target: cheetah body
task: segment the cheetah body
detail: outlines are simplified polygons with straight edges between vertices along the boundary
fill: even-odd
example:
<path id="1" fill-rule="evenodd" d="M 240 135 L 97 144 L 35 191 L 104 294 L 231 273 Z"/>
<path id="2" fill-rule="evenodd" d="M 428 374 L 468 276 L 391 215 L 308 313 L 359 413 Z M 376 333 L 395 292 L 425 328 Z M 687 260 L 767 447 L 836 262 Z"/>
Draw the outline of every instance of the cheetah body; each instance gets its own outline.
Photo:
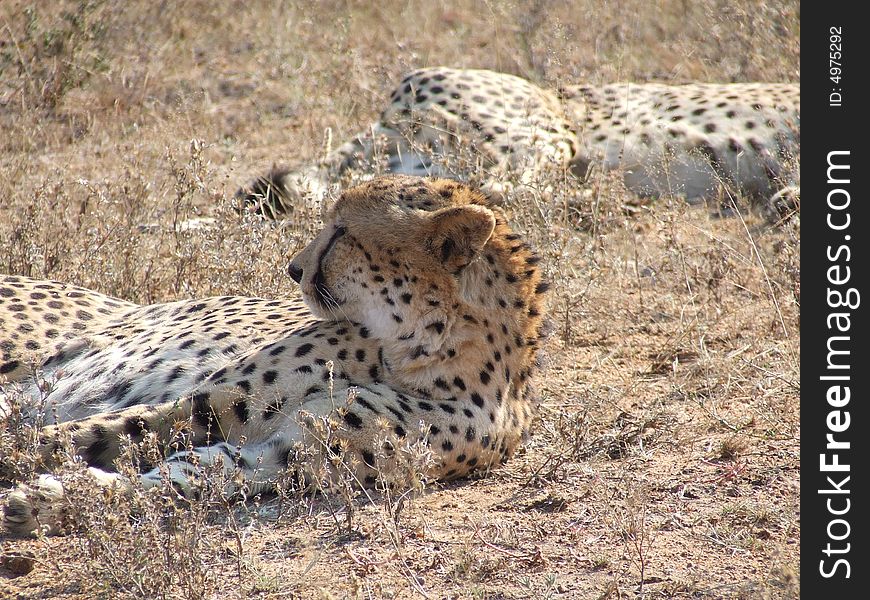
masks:
<path id="1" fill-rule="evenodd" d="M 690 199 L 707 197 L 724 185 L 731 185 L 754 198 L 767 198 L 793 180 L 790 163 L 799 156 L 799 87 L 789 84 L 690 84 L 677 86 L 626 83 L 597 88 L 574 86 L 563 89 L 562 95 L 577 122 L 583 122 L 580 148 L 573 160 L 575 171 L 596 164 L 606 169 L 621 169 L 628 188 L 642 195 L 678 194 Z"/>
<path id="2" fill-rule="evenodd" d="M 189 423 L 194 448 L 171 451 L 162 466 L 178 489 L 188 491 L 200 465 L 223 464 L 228 475 L 240 470 L 250 492 L 266 488 L 275 480 L 299 442 L 311 442 L 311 419 L 333 418 L 354 461 L 355 476 L 365 485 L 375 484 L 377 441 L 389 435 L 395 450 L 407 442 L 423 441 L 437 457 L 427 476 L 448 480 L 497 465 L 510 456 L 528 430 L 533 413 L 528 390 L 547 287 L 536 268 L 537 259 L 481 194 L 453 181 L 398 176 L 374 180 L 344 192 L 328 215 L 323 231 L 291 262 L 290 274 L 300 283 L 303 301 L 224 297 L 139 306 L 63 284 L 11 276 L 0 281 L 0 330 L 6 338 L 0 366 L 0 404 L 17 389 L 43 399 L 58 422 L 44 431 L 43 457 L 51 459 L 55 440 L 68 435 L 102 484 L 119 484 L 120 477 L 110 472 L 125 440 L 140 441 L 147 433 L 166 443 L 180 423 Z M 6 528 L 18 533 L 34 529 L 33 497 L 55 499 L 61 492 L 56 481 L 42 479 L 35 489 L 22 487 L 7 496 L 4 517 Z M 143 485 L 156 486 L 163 476 L 157 467 L 140 475 Z M 31 364 L 38 366 L 39 377 L 34 381 Z M 43 515 L 53 514 L 51 506 L 42 506 Z"/>
<path id="3" fill-rule="evenodd" d="M 331 182 L 350 170 L 442 176 L 470 179 L 497 192 L 504 191 L 507 179 L 538 186 L 568 172 L 582 178 L 588 176 L 590 168 L 622 171 L 628 188 L 644 197 L 675 193 L 691 200 L 709 198 L 724 187 L 740 190 L 751 197 L 766 198 L 797 179 L 794 165 L 799 158 L 800 88 L 795 84 L 700 84 L 678 85 L 624 83 L 602 86 L 573 85 L 556 90 L 544 89 L 520 77 L 491 71 L 437 67 L 413 71 L 399 83 L 377 122 L 320 161 L 292 171 L 281 169 L 256 179 L 238 193 L 251 206 L 280 214 L 302 201 L 319 202 Z"/>

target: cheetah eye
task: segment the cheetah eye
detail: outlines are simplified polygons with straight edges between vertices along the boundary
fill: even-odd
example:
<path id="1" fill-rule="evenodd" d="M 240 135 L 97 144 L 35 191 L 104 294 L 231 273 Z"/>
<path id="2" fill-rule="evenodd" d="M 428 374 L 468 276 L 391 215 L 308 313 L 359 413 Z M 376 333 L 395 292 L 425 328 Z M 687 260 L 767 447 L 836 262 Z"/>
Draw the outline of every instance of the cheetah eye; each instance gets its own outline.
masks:
<path id="1" fill-rule="evenodd" d="M 331 237 L 327 243 L 326 247 L 321 254 L 321 259 L 327 255 L 332 250 L 336 243 L 340 238 L 344 236 L 347 231 L 346 227 L 337 225 Z"/>

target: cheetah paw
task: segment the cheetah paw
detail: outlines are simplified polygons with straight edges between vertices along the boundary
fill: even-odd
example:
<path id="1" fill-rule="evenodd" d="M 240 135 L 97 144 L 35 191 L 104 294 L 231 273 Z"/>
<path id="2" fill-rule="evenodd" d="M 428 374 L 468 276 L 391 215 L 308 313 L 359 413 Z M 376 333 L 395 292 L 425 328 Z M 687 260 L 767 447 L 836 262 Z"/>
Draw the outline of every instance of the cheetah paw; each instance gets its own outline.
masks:
<path id="1" fill-rule="evenodd" d="M 22 484 L 10 492 L 3 503 L 3 527 L 9 534 L 21 536 L 30 534 L 41 528 L 50 534 L 58 533 L 61 529 L 64 518 L 63 501 L 63 488 L 61 482 L 56 478 L 50 475 L 41 475 L 35 483 L 28 485 Z"/>

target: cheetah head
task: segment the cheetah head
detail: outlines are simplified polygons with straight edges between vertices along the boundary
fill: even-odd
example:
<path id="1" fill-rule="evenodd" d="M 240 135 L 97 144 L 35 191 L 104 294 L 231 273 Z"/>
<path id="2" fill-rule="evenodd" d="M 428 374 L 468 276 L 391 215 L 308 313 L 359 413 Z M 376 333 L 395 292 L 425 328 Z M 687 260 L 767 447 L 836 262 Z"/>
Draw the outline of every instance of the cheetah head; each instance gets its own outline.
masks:
<path id="1" fill-rule="evenodd" d="M 470 283 L 462 275 L 468 265 L 477 259 L 493 233 L 497 218 L 482 194 L 454 181 L 402 176 L 390 176 L 371 181 L 344 192 L 326 216 L 324 228 L 308 246 L 291 261 L 288 274 L 301 285 L 303 297 L 312 311 L 321 318 L 352 321 L 362 325 L 380 339 L 412 340 L 421 353 L 437 351 L 449 332 Z"/>

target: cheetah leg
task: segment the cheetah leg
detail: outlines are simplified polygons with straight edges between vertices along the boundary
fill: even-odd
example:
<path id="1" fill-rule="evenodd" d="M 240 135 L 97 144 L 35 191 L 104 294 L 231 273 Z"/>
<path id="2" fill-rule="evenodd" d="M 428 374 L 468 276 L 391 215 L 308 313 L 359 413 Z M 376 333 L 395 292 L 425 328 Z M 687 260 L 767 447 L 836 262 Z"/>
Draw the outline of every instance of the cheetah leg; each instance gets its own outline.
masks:
<path id="1" fill-rule="evenodd" d="M 180 429 L 176 423 L 190 423 L 194 440 L 206 440 L 211 431 L 191 418 L 192 404 L 190 398 L 154 406 L 138 405 L 112 413 L 102 413 L 75 420 L 44 427 L 40 433 L 39 455 L 45 468 L 57 467 L 57 452 L 68 440 L 89 466 L 110 470 L 114 461 L 122 455 L 122 441 L 128 438 L 134 441 L 140 441 L 146 433 L 153 433 L 161 443 L 173 442 L 174 433 Z"/>
<path id="2" fill-rule="evenodd" d="M 380 169 L 369 169 L 370 165 L 385 160 L 383 170 L 390 173 L 426 176 L 444 176 L 444 171 L 432 162 L 432 150 L 413 146 L 404 135 L 395 129 L 380 123 L 374 123 L 368 128 L 326 155 L 321 161 L 294 170 L 274 167 L 268 174 L 253 179 L 237 191 L 236 199 L 242 209 L 251 212 L 259 213 L 272 218 L 277 218 L 306 209 L 317 211 L 330 191 L 330 186 L 350 170 L 371 171 L 373 177 Z"/>
<path id="3" fill-rule="evenodd" d="M 44 428 L 41 434 L 40 457 L 46 467 L 56 466 L 56 452 L 60 447 L 62 439 L 70 439 L 91 466 L 87 472 L 99 488 L 116 487 L 123 492 L 130 489 L 129 481 L 117 473 L 108 472 L 99 467 L 109 468 L 112 463 L 120 454 L 122 436 L 145 430 L 158 432 L 159 439 L 167 439 L 176 419 L 183 418 L 182 410 L 184 402 L 164 404 L 158 407 L 136 406 L 121 412 L 108 415 L 103 414 Z M 66 506 L 62 479 L 45 473 L 31 484 L 23 484 L 11 491 L 3 501 L 3 526 L 6 531 L 14 535 L 24 535 L 41 528 L 48 533 L 58 533 L 63 527 Z"/>
<path id="4" fill-rule="evenodd" d="M 225 442 L 199 446 L 173 453 L 159 466 L 140 475 L 140 484 L 146 489 L 160 485 L 166 479 L 184 497 L 194 497 L 199 490 L 198 484 L 208 467 L 222 469 L 223 494 L 229 496 L 242 491 L 246 494 L 256 494 L 271 485 L 286 465 L 285 454 L 289 445 L 281 442 L 290 432 L 286 431 L 265 442 L 248 446 L 236 446 Z M 176 421 L 185 418 L 184 404 L 188 404 L 187 419 L 193 406 L 193 439 L 208 439 L 208 427 L 197 421 L 197 414 L 201 415 L 204 407 L 196 405 L 196 399 L 154 407 L 133 407 L 115 415 L 99 415 L 75 422 L 62 424 L 45 433 L 45 444 L 42 450 L 43 456 L 49 460 L 57 438 L 68 435 L 89 462 L 108 468 L 118 456 L 122 438 L 130 433 L 129 426 L 134 420 L 140 428 L 155 432 L 166 443 Z M 62 479 L 51 475 L 42 475 L 36 482 L 18 487 L 9 493 L 3 504 L 3 526 L 12 535 L 25 535 L 41 528 L 49 534 L 63 531 L 67 508 Z M 129 493 L 132 487 L 124 476 L 92 466 L 87 471 L 97 487 L 105 489 L 113 487 L 122 493 Z M 215 405 L 220 405 L 220 398 L 215 398 Z"/>
<path id="5" fill-rule="evenodd" d="M 204 470 L 210 468 L 220 468 L 222 473 L 223 495 L 227 497 L 240 493 L 246 496 L 259 493 L 270 488 L 287 465 L 282 449 L 281 436 L 275 436 L 274 440 L 254 445 L 237 446 L 224 442 L 207 446 L 202 446 L 177 452 L 169 456 L 163 464 L 143 474 L 141 480 L 144 487 L 149 488 L 159 485 L 163 480 L 165 472 L 171 484 L 181 496 L 191 498 L 197 495 L 197 483 L 203 481 Z"/>
<path id="6" fill-rule="evenodd" d="M 234 194 L 240 210 L 256 213 L 272 218 L 281 218 L 290 214 L 296 215 L 302 210 L 308 208 L 317 210 L 330 192 L 330 184 L 348 170 L 370 159 L 374 145 L 374 132 L 380 129 L 380 125 L 375 125 L 370 128 L 370 133 L 363 132 L 338 148 L 329 152 L 322 160 L 294 169 L 273 166 L 268 174 L 251 179 Z"/>
<path id="7" fill-rule="evenodd" d="M 74 421 L 65 422 L 44 428 L 40 435 L 40 456 L 48 467 L 55 463 L 55 454 L 65 440 L 69 440 L 89 466 L 111 469 L 115 460 L 121 456 L 124 440 L 141 441 L 146 434 L 155 437 L 160 444 L 178 444 L 182 446 L 229 448 L 229 445 L 220 445 L 228 440 L 239 439 L 244 433 L 245 425 L 238 414 L 247 412 L 247 404 L 250 398 L 235 387 L 205 392 L 199 392 L 176 400 L 154 405 L 136 405 L 119 411 L 98 414 Z M 185 440 L 181 433 L 190 436 Z"/>

